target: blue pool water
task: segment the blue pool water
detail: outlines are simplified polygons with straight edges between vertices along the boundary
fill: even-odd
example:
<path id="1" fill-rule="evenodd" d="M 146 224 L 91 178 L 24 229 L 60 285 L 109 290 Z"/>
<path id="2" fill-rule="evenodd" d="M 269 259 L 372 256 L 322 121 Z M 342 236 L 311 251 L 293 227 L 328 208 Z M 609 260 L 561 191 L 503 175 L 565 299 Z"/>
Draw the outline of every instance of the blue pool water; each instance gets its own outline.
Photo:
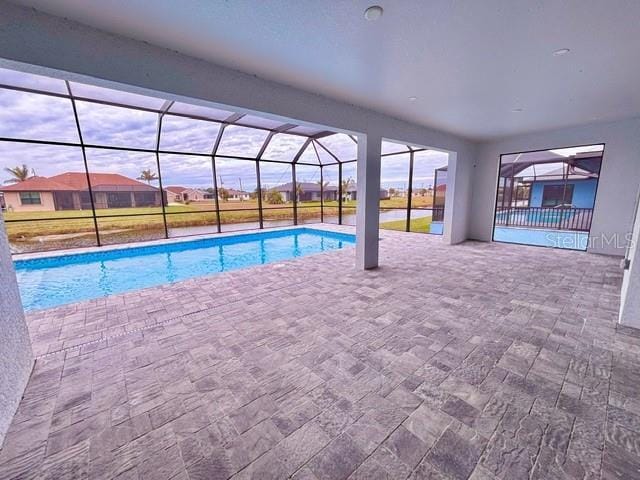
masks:
<path id="1" fill-rule="evenodd" d="M 567 210 L 543 210 L 545 211 L 524 209 L 521 211 L 517 210 L 498 212 L 496 214 L 496 220 L 500 223 L 507 223 L 524 226 L 533 224 L 553 227 L 560 223 L 569 224 L 574 215 L 573 211 Z"/>
<path id="2" fill-rule="evenodd" d="M 354 235 L 304 228 L 238 235 L 155 245 L 33 259 L 16 260 L 15 264 L 22 300 L 25 310 L 41 309 L 174 282 L 196 277 L 289 259 L 342 248 L 356 243 Z"/>
<path id="3" fill-rule="evenodd" d="M 506 227 L 502 227 L 496 226 L 494 230 L 494 240 L 500 242 L 515 243 L 527 245 L 541 246 L 575 250 L 586 250 L 589 236 L 587 232 L 553 230 Z"/>

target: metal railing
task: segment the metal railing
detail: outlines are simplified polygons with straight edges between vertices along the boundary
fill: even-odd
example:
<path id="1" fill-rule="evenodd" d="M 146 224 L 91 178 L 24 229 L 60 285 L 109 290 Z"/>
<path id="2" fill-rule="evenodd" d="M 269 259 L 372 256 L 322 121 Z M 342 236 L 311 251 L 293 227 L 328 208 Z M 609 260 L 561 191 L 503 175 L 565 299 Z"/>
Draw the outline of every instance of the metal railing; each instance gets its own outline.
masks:
<path id="1" fill-rule="evenodd" d="M 498 207 L 496 211 L 495 224 L 499 226 L 526 227 L 533 228 L 567 230 L 580 231 L 590 231 L 593 209 L 589 208 L 557 207 Z"/>
<path id="2" fill-rule="evenodd" d="M 432 215 L 432 221 L 439 222 L 445 221 L 444 220 L 444 207 L 433 207 L 432 210 L 433 214 Z"/>

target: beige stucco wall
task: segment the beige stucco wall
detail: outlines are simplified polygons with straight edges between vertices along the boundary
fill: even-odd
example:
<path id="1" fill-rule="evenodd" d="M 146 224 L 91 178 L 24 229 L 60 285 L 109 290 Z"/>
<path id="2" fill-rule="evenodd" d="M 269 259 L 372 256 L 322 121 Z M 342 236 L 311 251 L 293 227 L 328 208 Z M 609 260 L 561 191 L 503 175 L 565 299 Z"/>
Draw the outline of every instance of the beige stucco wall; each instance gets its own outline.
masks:
<path id="1" fill-rule="evenodd" d="M 20 192 L 4 192 L 5 203 L 7 207 L 7 212 L 23 212 L 46 211 L 55 211 L 55 205 L 53 195 L 51 192 L 40 192 L 41 204 L 39 205 L 22 205 L 20 198 Z"/>

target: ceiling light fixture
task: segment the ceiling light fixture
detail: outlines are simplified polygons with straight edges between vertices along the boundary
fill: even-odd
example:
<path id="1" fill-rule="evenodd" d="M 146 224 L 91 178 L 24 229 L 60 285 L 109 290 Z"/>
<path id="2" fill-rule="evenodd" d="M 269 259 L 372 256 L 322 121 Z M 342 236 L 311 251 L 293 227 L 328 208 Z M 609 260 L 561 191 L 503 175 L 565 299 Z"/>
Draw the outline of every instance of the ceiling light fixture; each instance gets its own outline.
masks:
<path id="1" fill-rule="evenodd" d="M 365 19 L 369 21 L 375 21 L 379 19 L 382 15 L 383 13 L 383 8 L 377 5 L 376 5 L 368 7 L 365 11 L 364 14 Z"/>
<path id="2" fill-rule="evenodd" d="M 417 97 L 415 96 L 411 96 L 408 98 L 410 102 L 414 102 L 417 101 Z"/>
<path id="3" fill-rule="evenodd" d="M 570 52 L 570 49 L 566 48 L 561 48 L 563 49 L 559 49 L 553 52 L 553 56 L 562 56 Z"/>
<path id="4" fill-rule="evenodd" d="M 519 113 L 523 112 L 523 109 L 521 108 L 516 108 L 512 109 L 512 112 L 515 113 Z"/>

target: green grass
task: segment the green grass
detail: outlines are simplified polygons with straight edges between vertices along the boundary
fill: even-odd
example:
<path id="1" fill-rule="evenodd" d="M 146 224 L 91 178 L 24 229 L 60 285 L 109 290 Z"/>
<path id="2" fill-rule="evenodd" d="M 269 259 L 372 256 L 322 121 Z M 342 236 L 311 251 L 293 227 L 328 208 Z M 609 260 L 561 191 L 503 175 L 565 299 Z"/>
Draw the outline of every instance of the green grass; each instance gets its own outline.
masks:
<path id="1" fill-rule="evenodd" d="M 415 219 L 410 220 L 410 232 L 428 233 L 432 221 L 432 217 L 422 217 Z M 380 224 L 380 228 L 384 229 L 402 231 L 406 231 L 406 220 L 402 219 L 403 220 L 396 220 L 392 221 L 384 222 Z"/>
<path id="2" fill-rule="evenodd" d="M 14 242 L 29 242 L 40 237 L 78 233 L 90 233 L 94 231 L 94 222 L 90 210 L 65 210 L 67 211 L 15 212 L 5 212 L 6 228 L 10 240 Z M 96 210 L 99 230 L 114 236 L 124 235 L 127 230 L 133 235 L 137 232 L 142 235 L 158 231 L 164 232 L 164 225 L 161 207 L 140 207 L 136 208 L 103 209 Z M 194 203 L 186 205 L 172 204 L 166 207 L 168 228 L 196 226 L 216 225 L 218 215 L 213 210 L 215 205 L 208 203 Z M 258 212 L 253 210 L 258 208 L 257 199 L 240 202 L 220 202 L 220 216 L 221 224 L 252 222 L 259 221 Z M 293 218 L 292 203 L 277 205 L 263 203 L 263 220 L 284 220 Z M 298 206 L 298 220 L 320 218 L 320 201 L 300 202 Z M 412 221 L 412 231 L 426 232 L 431 218 L 423 218 Z M 324 216 L 338 216 L 338 201 L 324 203 Z M 397 208 L 405 205 L 405 199 L 394 199 L 380 201 L 380 207 Z M 383 223 L 380 227 L 403 231 L 405 227 L 404 220 Z M 346 201 L 342 203 L 347 213 L 355 212 L 356 201 Z M 21 220 L 40 220 L 35 222 L 21 222 Z"/>

